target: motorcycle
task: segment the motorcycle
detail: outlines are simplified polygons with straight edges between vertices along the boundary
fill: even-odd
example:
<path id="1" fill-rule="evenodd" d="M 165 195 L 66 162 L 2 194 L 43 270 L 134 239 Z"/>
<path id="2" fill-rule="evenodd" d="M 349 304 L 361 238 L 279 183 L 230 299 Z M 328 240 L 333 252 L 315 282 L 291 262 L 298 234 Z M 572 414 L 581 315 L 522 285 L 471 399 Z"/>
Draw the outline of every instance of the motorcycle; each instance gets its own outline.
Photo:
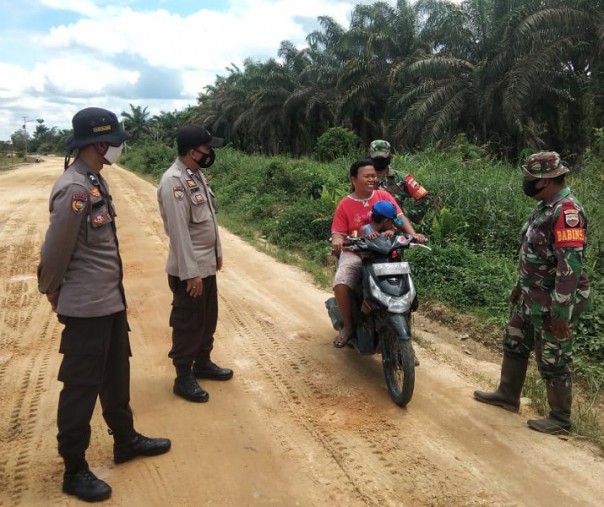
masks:
<path id="1" fill-rule="evenodd" d="M 410 234 L 401 234 L 388 238 L 382 235 L 374 239 L 363 237 L 348 237 L 343 246 L 362 257 L 362 284 L 354 290 L 352 296 L 352 313 L 354 333 L 348 343 L 360 353 L 366 355 L 381 354 L 386 383 L 392 400 L 399 406 L 404 407 L 409 403 L 413 395 L 415 380 L 415 356 L 411 340 L 411 315 L 418 307 L 417 293 L 412 277 L 409 263 L 404 260 L 403 251 L 413 247 L 431 248 L 414 242 Z M 325 303 L 334 329 L 338 331 L 343 328 L 343 321 L 335 299 L 331 297 Z"/>

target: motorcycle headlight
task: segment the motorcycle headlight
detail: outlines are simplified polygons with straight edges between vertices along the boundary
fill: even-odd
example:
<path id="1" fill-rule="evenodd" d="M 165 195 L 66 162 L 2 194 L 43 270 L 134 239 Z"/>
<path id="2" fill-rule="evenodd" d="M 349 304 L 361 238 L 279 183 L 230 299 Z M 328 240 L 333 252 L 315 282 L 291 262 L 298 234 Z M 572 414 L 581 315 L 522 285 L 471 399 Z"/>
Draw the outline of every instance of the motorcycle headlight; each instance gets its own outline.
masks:
<path id="1" fill-rule="evenodd" d="M 377 284 L 374 278 L 370 277 L 369 280 L 369 291 L 372 297 L 386 307 L 390 313 L 404 313 L 409 310 L 416 295 L 416 290 L 411 278 L 408 279 L 409 287 L 409 291 L 403 295 L 398 297 L 388 295 L 383 292 Z"/>

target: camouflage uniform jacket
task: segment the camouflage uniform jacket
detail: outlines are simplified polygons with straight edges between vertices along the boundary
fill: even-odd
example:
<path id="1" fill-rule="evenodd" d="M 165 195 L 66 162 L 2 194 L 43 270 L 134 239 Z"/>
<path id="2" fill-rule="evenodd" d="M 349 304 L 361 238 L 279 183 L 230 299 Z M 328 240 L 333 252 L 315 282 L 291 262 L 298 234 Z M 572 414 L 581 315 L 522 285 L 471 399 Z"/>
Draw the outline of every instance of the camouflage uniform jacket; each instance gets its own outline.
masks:
<path id="1" fill-rule="evenodd" d="M 403 203 L 405 199 L 411 197 L 415 201 L 409 210 L 405 210 L 405 215 L 413 222 L 417 224 L 421 222 L 431 203 L 431 197 L 426 189 L 415 180 L 411 174 L 396 171 L 389 167 L 387 172 L 378 182 L 377 188 L 388 191 L 396 200 L 400 207 L 404 209 Z"/>
<path id="2" fill-rule="evenodd" d="M 547 314 L 552 318 L 567 321 L 590 306 L 590 296 L 589 281 L 583 266 L 585 248 L 587 241 L 587 222 L 583 207 L 573 195 L 568 186 L 547 201 L 541 201 L 522 228 L 517 285 L 522 291 L 525 304 L 531 314 Z"/>

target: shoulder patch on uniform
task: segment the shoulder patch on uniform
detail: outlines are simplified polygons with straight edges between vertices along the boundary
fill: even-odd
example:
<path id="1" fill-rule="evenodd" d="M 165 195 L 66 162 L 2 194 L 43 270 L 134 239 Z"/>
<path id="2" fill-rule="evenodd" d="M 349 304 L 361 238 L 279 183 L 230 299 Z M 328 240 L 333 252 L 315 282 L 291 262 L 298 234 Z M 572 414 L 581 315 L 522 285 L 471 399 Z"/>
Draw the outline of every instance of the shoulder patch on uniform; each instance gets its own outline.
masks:
<path id="1" fill-rule="evenodd" d="M 415 180 L 411 174 L 407 174 L 405 178 L 405 182 L 408 188 L 409 195 L 415 200 L 418 200 L 427 195 L 428 191 L 423 187 Z"/>
<path id="2" fill-rule="evenodd" d="M 184 187 L 180 186 L 173 186 L 173 194 L 175 199 L 179 201 L 183 201 L 185 194 Z"/>
<path id="3" fill-rule="evenodd" d="M 88 196 L 85 194 L 72 194 L 71 201 L 71 209 L 75 215 L 79 215 L 85 210 L 88 200 Z"/>
<path id="4" fill-rule="evenodd" d="M 582 217 L 579 210 L 573 202 L 564 202 L 559 216 L 554 226 L 555 247 L 581 247 L 585 245 L 586 241 L 586 233 Z"/>

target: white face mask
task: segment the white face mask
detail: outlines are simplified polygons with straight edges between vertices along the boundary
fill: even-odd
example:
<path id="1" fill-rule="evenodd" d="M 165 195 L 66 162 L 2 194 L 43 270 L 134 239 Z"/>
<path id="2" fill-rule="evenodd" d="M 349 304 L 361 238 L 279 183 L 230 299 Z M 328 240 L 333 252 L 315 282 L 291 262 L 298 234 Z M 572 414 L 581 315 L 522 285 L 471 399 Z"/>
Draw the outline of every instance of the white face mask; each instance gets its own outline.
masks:
<path id="1" fill-rule="evenodd" d="M 116 147 L 109 145 L 108 149 L 104 156 L 105 161 L 109 164 L 113 164 L 117 162 L 122 152 L 123 148 L 123 143 Z"/>

